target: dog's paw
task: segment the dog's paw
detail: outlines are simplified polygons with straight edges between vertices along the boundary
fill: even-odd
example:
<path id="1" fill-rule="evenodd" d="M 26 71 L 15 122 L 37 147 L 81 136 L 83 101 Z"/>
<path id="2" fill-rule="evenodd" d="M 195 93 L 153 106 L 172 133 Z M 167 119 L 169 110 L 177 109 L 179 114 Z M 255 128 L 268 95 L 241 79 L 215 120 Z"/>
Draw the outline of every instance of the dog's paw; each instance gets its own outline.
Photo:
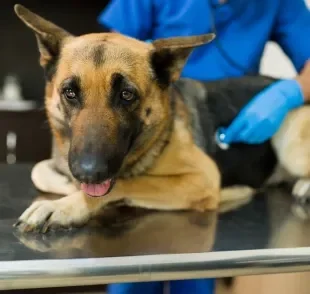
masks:
<path id="1" fill-rule="evenodd" d="M 299 179 L 294 185 L 292 190 L 292 194 L 294 198 L 294 202 L 292 208 L 294 215 L 302 219 L 309 219 L 310 217 L 310 179 Z"/>
<path id="2" fill-rule="evenodd" d="M 75 198 L 74 194 L 58 200 L 45 200 L 34 202 L 20 217 L 15 226 L 19 228 L 22 232 L 36 231 L 40 231 L 44 233 L 50 229 L 63 228 L 69 228 L 83 225 L 89 220 L 90 216 L 90 212 L 85 202 L 77 200 L 81 200 Z"/>

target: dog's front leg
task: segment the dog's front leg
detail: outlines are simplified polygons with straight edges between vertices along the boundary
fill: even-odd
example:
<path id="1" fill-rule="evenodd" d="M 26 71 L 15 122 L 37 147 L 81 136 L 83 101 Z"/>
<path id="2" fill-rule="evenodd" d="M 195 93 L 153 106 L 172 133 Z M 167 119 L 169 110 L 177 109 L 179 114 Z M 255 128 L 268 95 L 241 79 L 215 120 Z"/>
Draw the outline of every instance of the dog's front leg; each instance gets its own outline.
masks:
<path id="1" fill-rule="evenodd" d="M 122 200 L 129 205 L 153 209 L 172 210 L 192 209 L 202 211 L 215 209 L 218 207 L 220 191 L 217 187 L 209 185 L 205 178 L 195 174 L 196 175 L 162 176 L 143 176 L 126 180 L 119 180 L 112 191 L 106 196 L 94 198 L 88 196 L 81 191 L 78 191 L 70 195 L 57 200 L 43 200 L 35 202 L 22 214 L 16 225 L 23 231 L 41 230 L 44 232 L 51 228 L 80 226 L 86 224 L 90 218 L 96 216 L 105 205 Z"/>
<path id="2" fill-rule="evenodd" d="M 35 201 L 20 217 L 15 226 L 19 227 L 21 231 L 39 231 L 46 232 L 48 229 L 60 227 L 64 228 L 77 227 L 86 224 L 91 217 L 95 215 L 102 206 L 107 202 L 106 198 L 96 199 L 92 199 L 81 191 L 77 191 L 58 200 L 43 200 Z"/>
<path id="3" fill-rule="evenodd" d="M 190 209 L 202 211 L 216 209 L 218 206 L 220 198 L 220 186 L 199 174 L 186 174 L 184 175 L 156 176 L 141 176 L 133 179 L 123 180 L 113 192 L 124 196 L 123 198 L 128 205 L 141 207 L 150 209 L 171 210 L 190 210 Z"/>

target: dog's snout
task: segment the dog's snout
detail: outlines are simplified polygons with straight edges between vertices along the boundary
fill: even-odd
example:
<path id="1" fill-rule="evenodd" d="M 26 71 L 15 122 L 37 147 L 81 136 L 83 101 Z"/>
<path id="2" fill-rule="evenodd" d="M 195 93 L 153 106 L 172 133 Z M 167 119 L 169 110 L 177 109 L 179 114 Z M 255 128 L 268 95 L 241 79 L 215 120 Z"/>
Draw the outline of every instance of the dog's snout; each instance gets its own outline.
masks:
<path id="1" fill-rule="evenodd" d="M 72 162 L 71 167 L 71 171 L 74 177 L 81 182 L 90 183 L 96 184 L 105 181 L 108 177 L 108 167 L 106 163 L 102 160 L 99 160 L 98 158 L 90 156 L 83 156 L 85 157 L 80 157 L 79 159 Z"/>

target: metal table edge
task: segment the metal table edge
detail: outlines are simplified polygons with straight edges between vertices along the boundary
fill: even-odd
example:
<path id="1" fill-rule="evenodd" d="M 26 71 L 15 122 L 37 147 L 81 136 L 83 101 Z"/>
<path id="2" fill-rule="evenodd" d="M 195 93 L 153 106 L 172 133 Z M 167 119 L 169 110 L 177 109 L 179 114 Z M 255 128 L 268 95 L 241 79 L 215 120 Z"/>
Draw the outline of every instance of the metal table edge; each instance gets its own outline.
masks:
<path id="1" fill-rule="evenodd" d="M 138 282 L 160 280 L 172 280 L 198 278 L 220 277 L 276 273 L 310 271 L 310 248 L 301 248 L 268 249 L 214 252 L 186 254 L 176 254 L 99 258 L 40 260 L 8 261 L 0 261 L 0 290 L 73 286 L 105 284 L 119 282 Z"/>

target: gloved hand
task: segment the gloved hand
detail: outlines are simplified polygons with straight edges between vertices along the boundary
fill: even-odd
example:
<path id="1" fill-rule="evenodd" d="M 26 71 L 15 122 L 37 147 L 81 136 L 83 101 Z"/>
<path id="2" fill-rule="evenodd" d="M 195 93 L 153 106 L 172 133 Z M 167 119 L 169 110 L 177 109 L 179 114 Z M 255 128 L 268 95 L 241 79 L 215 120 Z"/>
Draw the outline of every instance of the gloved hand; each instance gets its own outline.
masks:
<path id="1" fill-rule="evenodd" d="M 236 142 L 240 142 L 250 144 L 257 144 L 262 143 L 272 137 L 278 129 L 289 111 L 300 106 L 304 103 L 304 96 L 300 84 L 295 80 L 283 80 L 274 83 L 257 95 L 245 106 L 227 129 L 221 128 L 222 138 L 222 142 L 228 144 Z"/>

